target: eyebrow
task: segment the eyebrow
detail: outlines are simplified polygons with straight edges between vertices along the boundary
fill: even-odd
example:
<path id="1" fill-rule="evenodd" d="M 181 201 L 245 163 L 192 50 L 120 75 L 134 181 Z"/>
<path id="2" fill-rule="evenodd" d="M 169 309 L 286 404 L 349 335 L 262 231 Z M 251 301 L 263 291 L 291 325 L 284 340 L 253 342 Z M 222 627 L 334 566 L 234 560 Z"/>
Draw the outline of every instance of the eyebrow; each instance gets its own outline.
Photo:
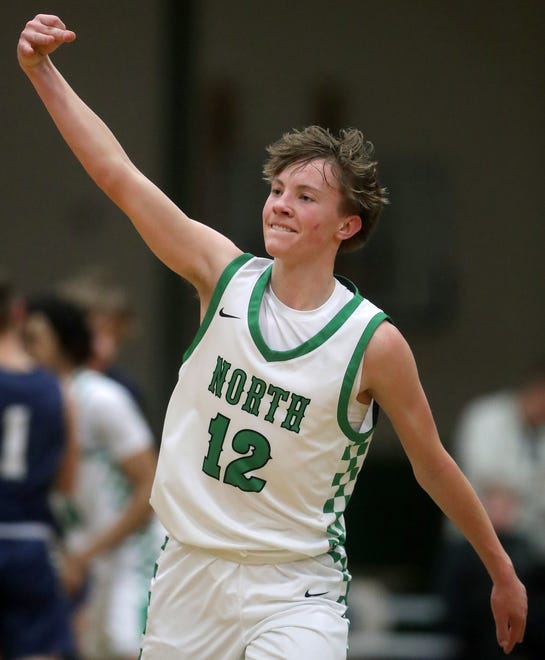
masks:
<path id="1" fill-rule="evenodd" d="M 321 193 L 321 188 L 308 184 L 298 184 L 295 186 L 296 190 L 308 190 L 313 191 L 317 193 Z M 271 181 L 271 185 L 278 184 L 285 186 L 284 181 L 280 177 L 276 176 Z"/>

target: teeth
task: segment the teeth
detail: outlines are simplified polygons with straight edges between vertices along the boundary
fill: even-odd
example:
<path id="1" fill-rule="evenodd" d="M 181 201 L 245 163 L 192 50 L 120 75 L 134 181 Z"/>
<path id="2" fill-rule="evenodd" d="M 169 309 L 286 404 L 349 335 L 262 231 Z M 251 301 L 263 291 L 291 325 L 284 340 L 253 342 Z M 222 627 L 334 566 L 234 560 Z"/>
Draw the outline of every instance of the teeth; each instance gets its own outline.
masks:
<path id="1" fill-rule="evenodd" d="M 290 233 L 293 233 L 293 230 L 289 228 L 279 225 L 275 224 L 271 224 L 271 229 L 282 231 Z"/>

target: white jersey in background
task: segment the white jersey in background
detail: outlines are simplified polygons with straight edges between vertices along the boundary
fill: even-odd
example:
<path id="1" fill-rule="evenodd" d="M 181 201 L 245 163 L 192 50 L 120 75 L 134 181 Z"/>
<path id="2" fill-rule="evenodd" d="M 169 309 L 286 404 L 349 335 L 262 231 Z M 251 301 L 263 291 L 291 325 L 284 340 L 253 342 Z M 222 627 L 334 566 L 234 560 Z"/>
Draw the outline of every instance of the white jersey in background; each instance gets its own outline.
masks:
<path id="1" fill-rule="evenodd" d="M 77 429 L 81 448 L 81 458 L 76 489 L 71 503 L 72 519 L 68 527 L 67 543 L 74 551 L 86 547 L 88 541 L 101 531 L 111 526 L 125 505 L 130 491 L 130 483 L 118 464 L 153 446 L 154 440 L 149 426 L 132 398 L 123 386 L 101 373 L 90 369 L 81 369 L 72 378 L 71 387 L 76 406 Z M 88 622 L 84 636 L 84 657 L 137 656 L 145 621 L 149 584 L 165 532 L 155 518 L 143 528 L 131 534 L 112 550 L 92 560 Z"/>

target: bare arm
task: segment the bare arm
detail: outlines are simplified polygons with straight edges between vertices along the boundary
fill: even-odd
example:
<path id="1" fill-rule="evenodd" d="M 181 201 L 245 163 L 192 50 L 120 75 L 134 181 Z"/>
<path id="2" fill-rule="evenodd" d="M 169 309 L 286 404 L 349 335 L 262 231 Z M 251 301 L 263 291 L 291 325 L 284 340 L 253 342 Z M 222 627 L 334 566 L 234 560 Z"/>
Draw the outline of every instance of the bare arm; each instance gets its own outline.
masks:
<path id="1" fill-rule="evenodd" d="M 120 467 L 129 480 L 131 487 L 131 494 L 125 508 L 112 526 L 106 529 L 94 538 L 91 544 L 81 554 L 87 562 L 95 556 L 99 555 L 115 547 L 129 535 L 147 523 L 151 516 L 152 510 L 149 501 L 156 465 L 155 456 L 152 449 L 146 449 L 130 457 L 121 463 Z"/>
<path id="2" fill-rule="evenodd" d="M 421 385 L 413 355 L 407 343 L 393 325 L 384 322 L 377 330 L 366 350 L 362 380 L 362 391 L 373 397 L 388 415 L 410 461 L 417 481 L 441 509 L 457 526 L 474 548 L 485 566 L 493 582 L 491 604 L 495 620 L 498 642 L 507 654 L 522 640 L 525 628 L 527 605 L 525 588 L 518 579 L 510 559 L 501 545 L 485 510 L 468 481 L 441 443 L 426 397 Z"/>
<path id="3" fill-rule="evenodd" d="M 75 554 L 69 553 L 64 556 L 63 578 L 66 587 L 70 593 L 80 587 L 87 573 L 89 564 L 95 557 L 103 555 L 117 546 L 131 534 L 145 525 L 153 514 L 149 501 L 155 471 L 156 459 L 153 449 L 146 449 L 135 454 L 120 463 L 120 467 L 129 480 L 131 487 L 131 493 L 125 507 L 113 524 L 96 534 L 85 548 Z"/>
<path id="4" fill-rule="evenodd" d="M 191 219 L 137 169 L 106 125 L 78 96 L 51 62 L 49 55 L 61 45 L 75 40 L 75 33 L 67 29 L 58 17 L 47 15 L 39 15 L 27 24 L 21 35 L 17 49 L 19 64 L 28 77 L 66 142 L 91 178 L 130 219 L 146 243 L 161 261 L 196 287 L 202 301 L 207 302 L 223 268 L 241 252 L 230 240 L 209 227 Z"/>

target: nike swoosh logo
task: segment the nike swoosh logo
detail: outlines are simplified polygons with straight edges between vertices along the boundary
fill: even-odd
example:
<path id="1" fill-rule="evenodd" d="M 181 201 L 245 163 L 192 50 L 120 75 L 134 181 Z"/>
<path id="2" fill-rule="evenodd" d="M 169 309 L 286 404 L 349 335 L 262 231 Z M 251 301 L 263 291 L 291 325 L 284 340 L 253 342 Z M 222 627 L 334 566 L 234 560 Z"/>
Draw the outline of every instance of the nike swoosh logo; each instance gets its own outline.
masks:
<path id="1" fill-rule="evenodd" d="M 223 307 L 222 307 L 219 312 L 219 315 L 222 317 L 227 318 L 240 319 L 240 317 L 229 314 L 225 312 Z"/>
<path id="2" fill-rule="evenodd" d="M 307 590 L 305 593 L 305 597 L 307 598 L 312 597 L 316 597 L 325 595 L 329 592 L 327 591 L 323 592 L 311 593 Z"/>

